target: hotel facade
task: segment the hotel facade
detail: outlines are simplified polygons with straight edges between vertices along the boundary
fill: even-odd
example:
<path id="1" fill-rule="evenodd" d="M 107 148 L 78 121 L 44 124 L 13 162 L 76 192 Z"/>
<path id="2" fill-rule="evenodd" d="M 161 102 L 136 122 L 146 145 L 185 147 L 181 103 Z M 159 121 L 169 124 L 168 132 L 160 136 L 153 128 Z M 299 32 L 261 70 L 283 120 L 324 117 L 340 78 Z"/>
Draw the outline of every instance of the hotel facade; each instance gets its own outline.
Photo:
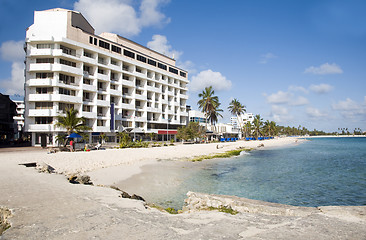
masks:
<path id="1" fill-rule="evenodd" d="M 101 133 L 105 133 L 111 141 L 116 141 L 116 133 L 124 131 L 140 134 L 156 133 L 160 140 L 174 137 L 177 128 L 187 124 L 188 114 L 186 110 L 188 75 L 187 71 L 178 68 L 175 64 L 175 60 L 113 33 L 103 33 L 96 36 L 94 29 L 88 22 L 81 13 L 63 9 L 52 9 L 43 11 L 36 11 L 34 15 L 34 24 L 27 29 L 25 46 L 26 56 L 25 81 L 25 131 L 32 134 L 32 145 L 38 145 L 42 143 L 48 145 L 57 145 L 56 138 L 58 134 L 65 133 L 65 129 L 54 127 L 58 116 L 64 115 L 66 109 L 75 108 L 79 113 L 79 117 L 85 117 L 87 125 L 93 129 L 89 133 L 89 142 L 97 142 Z"/>

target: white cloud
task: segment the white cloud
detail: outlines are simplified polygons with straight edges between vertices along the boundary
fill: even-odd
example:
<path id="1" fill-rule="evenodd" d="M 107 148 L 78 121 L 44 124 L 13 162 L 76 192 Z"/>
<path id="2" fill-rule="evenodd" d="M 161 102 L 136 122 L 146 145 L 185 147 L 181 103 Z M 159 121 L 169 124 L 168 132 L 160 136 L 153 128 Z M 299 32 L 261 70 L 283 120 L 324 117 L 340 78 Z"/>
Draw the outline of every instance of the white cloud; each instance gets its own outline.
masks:
<path id="1" fill-rule="evenodd" d="M 334 110 L 338 111 L 346 118 L 354 118 L 358 116 L 362 116 L 366 117 L 366 95 L 364 98 L 364 102 L 358 103 L 349 98 L 343 101 L 339 101 L 338 103 L 332 104 L 333 111 Z"/>
<path id="2" fill-rule="evenodd" d="M 183 62 L 179 61 L 178 61 L 176 65 L 180 68 L 185 70 L 188 71 L 189 74 L 194 74 L 198 71 L 195 68 L 195 66 L 193 62 L 188 60 Z"/>
<path id="3" fill-rule="evenodd" d="M 230 90 L 232 85 L 231 81 L 226 79 L 225 75 L 224 77 L 220 72 L 214 72 L 210 69 L 208 70 L 202 71 L 195 76 L 192 77 L 191 82 L 189 86 L 189 90 L 192 91 L 198 91 L 202 90 L 206 87 L 212 86 L 214 90 Z"/>
<path id="4" fill-rule="evenodd" d="M 272 117 L 275 122 L 280 123 L 284 123 L 293 119 L 293 118 L 289 113 L 288 109 L 286 107 L 277 105 L 272 105 L 271 108 L 271 112 L 270 116 Z"/>
<path id="5" fill-rule="evenodd" d="M 297 91 L 302 92 L 307 94 L 308 92 L 309 91 L 305 88 L 301 86 L 289 86 L 288 90 L 292 92 L 296 92 Z"/>
<path id="6" fill-rule="evenodd" d="M 320 110 L 316 108 L 310 107 L 309 106 L 306 110 L 306 113 L 309 117 L 314 118 L 323 118 L 328 116 L 328 114 L 323 111 Z"/>
<path id="7" fill-rule="evenodd" d="M 14 41 L 10 40 L 12 41 L 3 42 L 0 47 L 0 54 L 2 59 L 8 61 L 13 62 L 17 62 L 24 61 L 25 55 L 23 48 L 24 41 Z"/>
<path id="8" fill-rule="evenodd" d="M 329 63 L 325 63 L 318 67 L 316 67 L 312 66 L 306 69 L 305 69 L 304 73 L 309 73 L 317 75 L 322 75 L 335 74 L 339 74 L 343 73 L 343 70 L 338 65 L 334 63 L 330 64 Z"/>
<path id="9" fill-rule="evenodd" d="M 175 59 L 178 60 L 183 53 L 183 52 L 175 50 L 172 47 L 169 43 L 166 37 L 167 36 L 159 35 L 155 35 L 152 37 L 152 41 L 149 41 L 146 46 L 153 50 L 158 52 Z"/>
<path id="10" fill-rule="evenodd" d="M 133 5 L 133 2 L 129 0 L 80 0 L 74 3 L 74 9 L 82 13 L 95 29 L 97 33 L 104 32 L 112 32 L 124 35 L 131 36 L 139 34 L 143 27 L 156 26 L 160 26 L 170 21 L 167 17 L 158 10 L 160 5 L 167 2 L 166 0 L 142 0 L 138 11 L 136 11 Z"/>
<path id="11" fill-rule="evenodd" d="M 264 64 L 266 64 L 269 60 L 277 58 L 277 56 L 271 53 L 266 53 L 268 54 L 261 55 L 261 59 L 260 59 L 259 63 Z"/>
<path id="12" fill-rule="evenodd" d="M 289 103 L 291 99 L 293 96 L 294 95 L 288 92 L 279 91 L 276 93 L 274 93 L 268 96 L 267 97 L 267 102 L 271 104 L 285 104 Z"/>
<path id="13" fill-rule="evenodd" d="M 25 53 L 23 47 L 24 41 L 8 41 L 2 43 L 0 47 L 0 54 L 2 59 L 12 62 L 11 78 L 7 79 L 0 79 L 0 88 L 5 89 L 5 94 L 11 95 L 16 94 L 24 95 L 24 64 L 23 62 L 25 57 Z"/>
<path id="14" fill-rule="evenodd" d="M 312 85 L 308 88 L 312 91 L 319 94 L 322 94 L 330 92 L 333 88 L 333 86 L 326 84 L 321 84 L 317 85 Z"/>
<path id="15" fill-rule="evenodd" d="M 10 79 L 0 81 L 0 87 L 4 89 L 5 89 L 5 94 L 10 95 L 16 94 L 23 95 L 24 95 L 24 85 L 25 81 L 24 74 L 24 64 L 21 62 L 13 62 L 12 66 L 11 77 Z"/>
<path id="16" fill-rule="evenodd" d="M 291 100 L 290 105 L 295 106 L 300 106 L 307 105 L 309 103 L 308 99 L 302 96 L 299 96 L 295 98 L 296 99 Z"/>

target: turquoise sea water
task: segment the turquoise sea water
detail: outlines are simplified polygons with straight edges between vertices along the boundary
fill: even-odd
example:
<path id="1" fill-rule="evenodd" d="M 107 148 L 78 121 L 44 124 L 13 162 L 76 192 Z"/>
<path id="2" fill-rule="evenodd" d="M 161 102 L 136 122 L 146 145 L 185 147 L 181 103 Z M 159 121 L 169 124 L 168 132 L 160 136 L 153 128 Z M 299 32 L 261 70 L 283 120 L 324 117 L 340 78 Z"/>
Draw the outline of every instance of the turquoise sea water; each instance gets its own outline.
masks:
<path id="1" fill-rule="evenodd" d="M 188 190 L 215 194 L 233 195 L 241 197 L 291 205 L 302 206 L 351 205 L 366 205 L 366 138 L 315 138 L 295 146 L 254 151 L 235 158 L 205 162 L 196 170 L 191 173 L 170 196 L 172 201 L 163 205 L 172 205 L 178 208 L 182 207 L 185 194 Z"/>

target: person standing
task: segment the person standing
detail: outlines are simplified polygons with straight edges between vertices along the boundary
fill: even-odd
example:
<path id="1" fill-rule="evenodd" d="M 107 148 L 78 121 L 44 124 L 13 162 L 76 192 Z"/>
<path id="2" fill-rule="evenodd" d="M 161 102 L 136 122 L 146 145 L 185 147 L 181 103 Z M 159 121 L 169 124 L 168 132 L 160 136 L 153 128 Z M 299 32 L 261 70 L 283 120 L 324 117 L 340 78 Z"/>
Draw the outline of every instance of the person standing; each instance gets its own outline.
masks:
<path id="1" fill-rule="evenodd" d="M 70 142 L 70 152 L 73 152 L 74 149 L 73 148 L 74 141 L 71 139 Z"/>

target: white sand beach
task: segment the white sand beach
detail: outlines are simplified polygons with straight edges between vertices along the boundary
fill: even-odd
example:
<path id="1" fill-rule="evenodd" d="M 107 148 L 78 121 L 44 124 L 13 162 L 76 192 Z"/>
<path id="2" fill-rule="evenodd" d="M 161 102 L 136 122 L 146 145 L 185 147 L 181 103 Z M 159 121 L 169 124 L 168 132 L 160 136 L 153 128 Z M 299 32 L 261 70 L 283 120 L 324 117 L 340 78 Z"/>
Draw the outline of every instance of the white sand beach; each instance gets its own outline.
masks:
<path id="1" fill-rule="evenodd" d="M 366 207 L 325 207 L 320 209 L 312 208 L 304 215 L 263 214 L 260 210 L 266 207 L 260 203 L 255 206 L 255 211 L 235 215 L 214 211 L 196 211 L 173 215 L 148 207 L 141 201 L 121 198 L 120 192 L 110 188 L 86 185 L 75 185 L 68 182 L 65 175 L 80 173 L 89 174 L 95 185 L 110 185 L 129 178 L 141 172 L 141 167 L 154 163 L 160 159 L 174 159 L 181 160 L 201 155 L 223 152 L 241 147 L 253 148 L 263 143 L 265 148 L 297 144 L 304 140 L 293 138 L 281 138 L 273 140 L 245 142 L 185 145 L 143 149 L 119 149 L 84 152 L 61 152 L 48 154 L 46 150 L 30 148 L 29 150 L 8 150 L 0 149 L 0 207 L 6 207 L 12 211 L 11 226 L 0 238 L 5 239 L 150 239 L 276 239 L 366 239 Z M 40 173 L 33 168 L 28 168 L 20 164 L 30 162 L 46 163 L 56 169 L 57 174 Z M 286 211 L 286 206 L 278 206 Z"/>

